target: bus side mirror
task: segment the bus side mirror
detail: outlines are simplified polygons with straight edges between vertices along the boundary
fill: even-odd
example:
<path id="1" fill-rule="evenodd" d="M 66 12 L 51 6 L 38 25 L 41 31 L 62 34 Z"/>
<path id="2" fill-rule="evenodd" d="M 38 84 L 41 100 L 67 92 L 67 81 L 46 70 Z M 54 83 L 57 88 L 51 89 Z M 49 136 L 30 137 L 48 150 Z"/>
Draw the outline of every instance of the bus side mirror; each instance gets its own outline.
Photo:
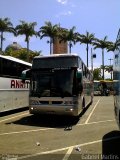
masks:
<path id="1" fill-rule="evenodd" d="M 24 70 L 21 75 L 22 84 L 23 83 L 25 83 L 25 79 L 26 80 L 30 79 L 31 70 L 29 68 L 28 70 Z"/>
<path id="2" fill-rule="evenodd" d="M 25 83 L 26 77 L 26 75 L 22 73 L 21 78 L 22 83 Z"/>
<path id="3" fill-rule="evenodd" d="M 81 79 L 82 74 L 81 70 L 77 70 L 76 77 L 77 79 Z"/>

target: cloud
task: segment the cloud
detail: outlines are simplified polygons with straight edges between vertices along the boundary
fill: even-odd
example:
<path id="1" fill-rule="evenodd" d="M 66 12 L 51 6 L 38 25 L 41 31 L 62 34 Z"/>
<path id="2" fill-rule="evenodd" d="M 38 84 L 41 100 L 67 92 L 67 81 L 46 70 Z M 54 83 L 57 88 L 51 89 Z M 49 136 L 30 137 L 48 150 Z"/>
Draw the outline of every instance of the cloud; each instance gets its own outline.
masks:
<path id="1" fill-rule="evenodd" d="M 57 0 L 57 2 L 63 5 L 67 4 L 68 2 L 68 0 Z"/>
<path id="2" fill-rule="evenodd" d="M 69 16 L 73 13 L 70 11 L 63 11 L 65 12 L 61 12 L 56 15 L 56 17 L 65 16 Z"/>
<path id="3" fill-rule="evenodd" d="M 58 0 L 56 1 L 62 5 L 68 5 L 73 8 L 74 7 L 76 7 L 76 5 L 72 2 L 69 0 Z"/>

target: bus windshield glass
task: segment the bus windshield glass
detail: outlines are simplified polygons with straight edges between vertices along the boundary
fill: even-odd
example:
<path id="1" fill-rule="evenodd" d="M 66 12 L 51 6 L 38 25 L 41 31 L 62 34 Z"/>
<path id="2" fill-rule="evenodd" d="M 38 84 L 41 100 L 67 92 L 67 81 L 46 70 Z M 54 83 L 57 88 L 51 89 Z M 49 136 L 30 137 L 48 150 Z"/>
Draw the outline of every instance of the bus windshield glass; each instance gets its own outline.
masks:
<path id="1" fill-rule="evenodd" d="M 31 96 L 38 97 L 70 97 L 72 96 L 73 84 L 74 74 L 74 70 L 70 69 L 62 69 L 64 70 L 58 69 L 48 69 L 44 70 L 37 70 L 32 72 L 31 87 L 30 92 Z"/>

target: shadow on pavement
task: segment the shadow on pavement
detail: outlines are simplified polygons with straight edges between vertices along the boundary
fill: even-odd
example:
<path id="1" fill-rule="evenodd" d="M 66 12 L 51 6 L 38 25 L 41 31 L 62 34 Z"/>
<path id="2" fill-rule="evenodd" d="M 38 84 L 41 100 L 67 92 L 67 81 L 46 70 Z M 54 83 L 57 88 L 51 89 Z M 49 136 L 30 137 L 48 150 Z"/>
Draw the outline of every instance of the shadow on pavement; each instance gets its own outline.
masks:
<path id="1" fill-rule="evenodd" d="M 51 115 L 30 115 L 19 119 L 15 121 L 12 121 L 8 123 L 6 123 L 7 125 L 12 123 L 15 124 L 20 125 L 33 126 L 42 127 L 57 128 L 63 128 L 70 127 L 77 124 L 79 120 L 79 117 L 62 116 Z"/>
<path id="2" fill-rule="evenodd" d="M 42 127 L 57 128 L 65 128 L 65 130 L 72 130 L 72 126 L 76 125 L 84 113 L 86 112 L 90 105 L 87 106 L 87 107 L 83 109 L 79 116 L 75 117 L 70 116 L 54 115 L 50 114 L 52 115 L 48 114 L 44 115 L 40 114 L 32 115 L 31 114 L 25 117 L 23 117 L 15 121 L 12 121 L 8 123 L 5 123 L 8 125 L 12 123 L 14 124 L 21 125 L 33 126 Z"/>
<path id="3" fill-rule="evenodd" d="M 29 110 L 29 108 L 28 107 L 24 107 L 22 108 L 15 109 L 8 111 L 0 112 L 0 117 L 2 117 L 14 114 L 25 111 Z"/>
<path id="4" fill-rule="evenodd" d="M 116 131 L 112 131 L 104 135 L 102 141 L 102 158 L 103 160 L 108 159 L 120 159 L 120 131 L 114 130 Z"/>

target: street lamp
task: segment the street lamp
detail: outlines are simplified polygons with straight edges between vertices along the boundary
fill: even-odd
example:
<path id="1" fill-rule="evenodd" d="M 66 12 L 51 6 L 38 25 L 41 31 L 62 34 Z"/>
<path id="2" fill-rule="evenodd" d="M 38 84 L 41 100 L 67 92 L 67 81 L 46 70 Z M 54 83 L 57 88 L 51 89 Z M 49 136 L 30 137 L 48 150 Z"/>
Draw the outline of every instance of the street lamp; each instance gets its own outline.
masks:
<path id="1" fill-rule="evenodd" d="M 114 59 L 109 58 L 111 59 L 107 59 L 110 60 L 110 67 L 111 65 L 111 61 Z"/>

